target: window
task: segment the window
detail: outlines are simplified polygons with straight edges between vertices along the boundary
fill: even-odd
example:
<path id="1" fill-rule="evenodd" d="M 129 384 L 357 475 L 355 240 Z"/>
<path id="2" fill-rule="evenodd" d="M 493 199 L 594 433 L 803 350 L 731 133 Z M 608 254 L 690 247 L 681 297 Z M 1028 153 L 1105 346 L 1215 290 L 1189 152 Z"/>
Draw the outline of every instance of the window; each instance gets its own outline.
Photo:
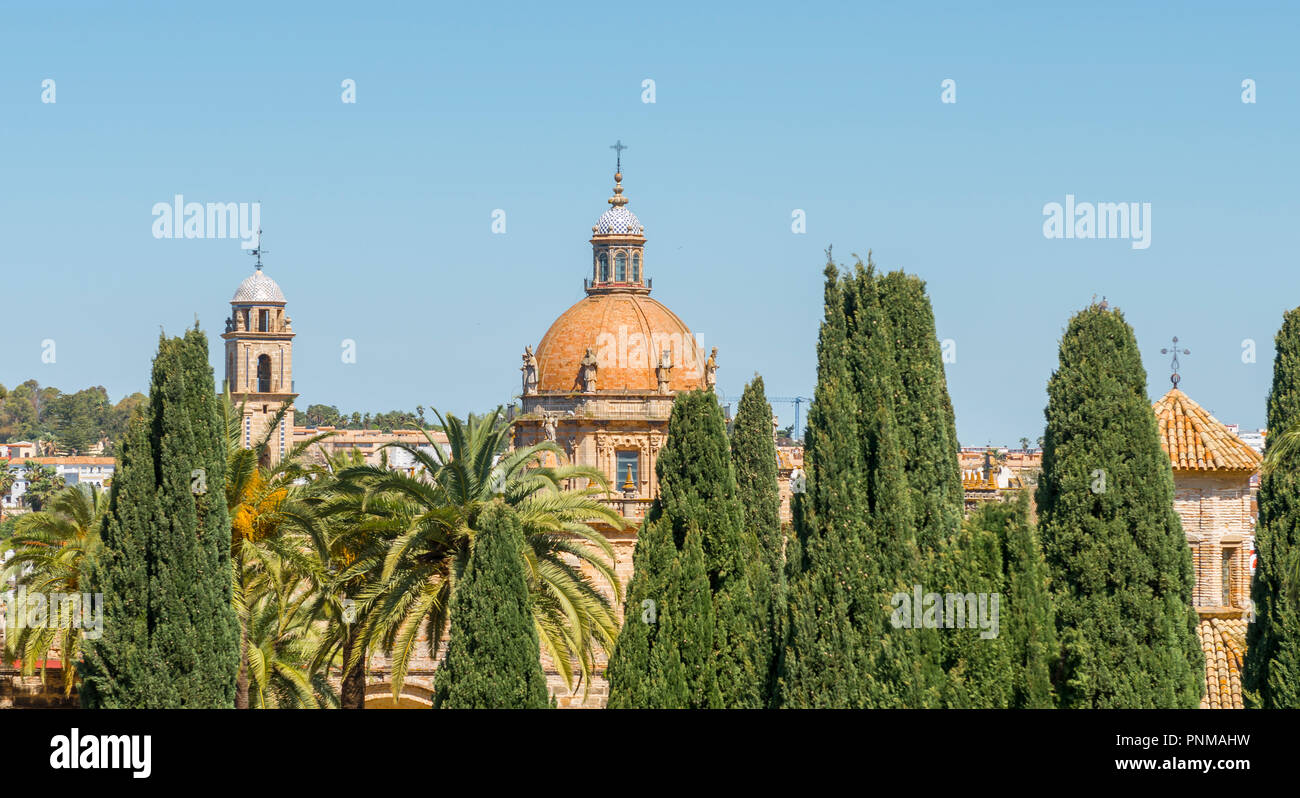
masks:
<path id="1" fill-rule="evenodd" d="M 269 317 L 269 310 L 263 309 L 259 311 L 259 331 L 264 332 L 270 332 Z"/>
<path id="2" fill-rule="evenodd" d="M 637 283 L 641 282 L 641 261 L 639 253 L 634 253 L 632 257 L 632 282 Z"/>
<path id="3" fill-rule="evenodd" d="M 264 354 L 258 357 L 257 375 L 258 377 L 258 391 L 262 393 L 267 393 L 271 392 L 271 360 L 269 356 Z"/>
<path id="4" fill-rule="evenodd" d="M 1222 606 L 1226 607 L 1233 606 L 1232 597 L 1232 585 L 1233 569 L 1232 564 L 1236 554 L 1237 548 L 1224 548 L 1222 552 Z"/>
<path id="5" fill-rule="evenodd" d="M 599 257 L 599 280 L 602 282 L 609 282 L 609 266 L 607 254 L 601 253 Z"/>
<path id="6" fill-rule="evenodd" d="M 617 253 L 615 261 L 615 280 L 618 282 L 626 282 L 626 272 L 627 258 L 626 253 L 621 251 Z"/>
<path id="7" fill-rule="evenodd" d="M 634 491 L 639 484 L 639 452 L 635 450 L 621 450 L 616 452 L 616 474 L 614 482 L 617 490 L 621 491 L 626 490 L 625 486 L 630 480 Z"/>

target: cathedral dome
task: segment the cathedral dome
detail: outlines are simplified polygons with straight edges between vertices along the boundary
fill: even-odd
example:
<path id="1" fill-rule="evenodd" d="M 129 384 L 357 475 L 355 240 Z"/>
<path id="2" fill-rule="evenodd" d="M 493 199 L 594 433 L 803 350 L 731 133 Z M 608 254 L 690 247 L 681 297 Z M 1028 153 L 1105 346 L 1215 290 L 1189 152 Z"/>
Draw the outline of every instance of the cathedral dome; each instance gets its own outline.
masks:
<path id="1" fill-rule="evenodd" d="M 249 304 L 275 303 L 284 304 L 286 300 L 280 288 L 276 282 L 264 274 L 259 266 L 256 271 L 242 282 L 231 301 L 232 303 Z"/>
<path id="2" fill-rule="evenodd" d="M 537 389 L 541 393 L 581 393 L 583 360 L 589 348 L 597 362 L 595 386 L 596 393 L 655 393 L 659 384 L 657 370 L 667 349 L 672 367 L 668 385 L 673 392 L 705 388 L 705 358 L 688 326 L 669 309 L 644 293 L 592 293 L 568 309 L 555 321 L 542 339 L 536 352 L 538 377 Z"/>

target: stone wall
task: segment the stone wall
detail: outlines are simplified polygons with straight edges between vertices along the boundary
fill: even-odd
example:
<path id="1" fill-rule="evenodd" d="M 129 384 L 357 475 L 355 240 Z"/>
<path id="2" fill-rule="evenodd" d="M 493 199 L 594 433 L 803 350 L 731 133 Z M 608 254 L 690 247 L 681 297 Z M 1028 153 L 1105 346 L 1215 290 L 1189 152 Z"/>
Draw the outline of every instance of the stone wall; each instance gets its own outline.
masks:
<path id="1" fill-rule="evenodd" d="M 1221 471 L 1211 475 L 1188 472 L 1175 472 L 1175 509 L 1179 514 L 1193 557 L 1196 573 L 1194 604 L 1197 608 L 1247 607 L 1250 593 L 1249 555 L 1253 547 L 1255 520 L 1248 474 Z M 1225 564 L 1228 578 L 1226 604 L 1224 593 Z"/>

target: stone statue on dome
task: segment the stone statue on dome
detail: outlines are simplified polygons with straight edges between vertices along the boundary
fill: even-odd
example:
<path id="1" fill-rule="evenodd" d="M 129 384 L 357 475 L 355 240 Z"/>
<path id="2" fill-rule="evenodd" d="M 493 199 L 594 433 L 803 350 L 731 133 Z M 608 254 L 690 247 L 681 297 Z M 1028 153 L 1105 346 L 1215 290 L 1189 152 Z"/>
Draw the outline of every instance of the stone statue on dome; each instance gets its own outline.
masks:
<path id="1" fill-rule="evenodd" d="M 523 395 L 535 395 L 537 391 L 538 378 L 537 373 L 537 359 L 530 346 L 526 346 L 525 352 L 522 357 L 523 363 L 521 370 L 523 373 Z"/>
<path id="2" fill-rule="evenodd" d="M 581 362 L 580 377 L 582 384 L 584 393 L 594 393 L 596 389 L 596 382 L 598 367 L 597 359 L 591 346 L 587 347 L 583 358 Z"/>
<path id="3" fill-rule="evenodd" d="M 658 365 L 655 370 L 658 384 L 658 393 L 667 395 L 670 391 L 670 384 L 671 374 L 673 367 L 670 350 L 663 350 Z"/>
<path id="4" fill-rule="evenodd" d="M 706 362 L 705 367 L 705 380 L 707 389 L 712 391 L 716 390 L 716 376 L 718 368 L 717 359 L 718 348 L 714 346 L 711 353 Z"/>

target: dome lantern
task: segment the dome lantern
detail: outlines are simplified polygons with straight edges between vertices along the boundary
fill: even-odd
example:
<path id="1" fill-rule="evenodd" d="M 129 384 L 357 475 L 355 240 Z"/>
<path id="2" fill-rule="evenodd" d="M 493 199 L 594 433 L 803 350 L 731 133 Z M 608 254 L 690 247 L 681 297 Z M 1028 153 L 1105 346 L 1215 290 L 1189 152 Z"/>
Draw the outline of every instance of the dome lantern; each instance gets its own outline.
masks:
<path id="1" fill-rule="evenodd" d="M 591 241 L 593 249 L 592 278 L 584 285 L 587 293 L 625 292 L 648 293 L 651 286 L 644 273 L 644 227 L 634 213 L 627 208 L 628 198 L 623 195 L 621 165 L 615 176 L 614 194 L 608 200 L 610 208 L 601 215 L 593 229 Z"/>

